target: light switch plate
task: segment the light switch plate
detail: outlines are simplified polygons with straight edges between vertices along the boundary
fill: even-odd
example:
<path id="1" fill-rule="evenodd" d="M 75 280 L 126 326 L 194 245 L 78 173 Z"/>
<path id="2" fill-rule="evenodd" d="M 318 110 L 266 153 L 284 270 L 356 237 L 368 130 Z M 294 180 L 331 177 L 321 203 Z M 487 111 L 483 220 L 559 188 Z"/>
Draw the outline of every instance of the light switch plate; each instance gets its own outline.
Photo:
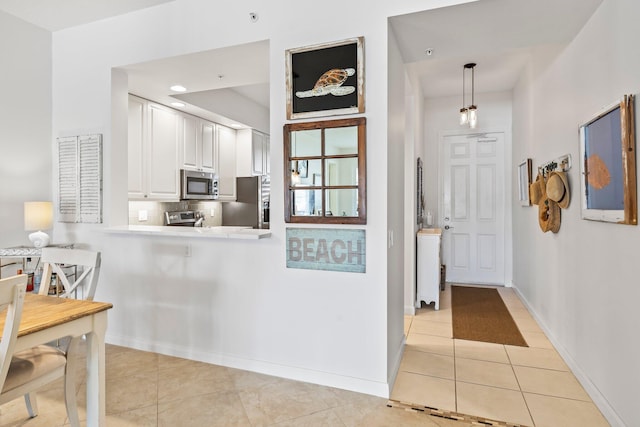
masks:
<path id="1" fill-rule="evenodd" d="M 140 210 L 138 213 L 138 220 L 141 221 L 147 221 L 148 219 L 148 214 L 147 210 Z"/>

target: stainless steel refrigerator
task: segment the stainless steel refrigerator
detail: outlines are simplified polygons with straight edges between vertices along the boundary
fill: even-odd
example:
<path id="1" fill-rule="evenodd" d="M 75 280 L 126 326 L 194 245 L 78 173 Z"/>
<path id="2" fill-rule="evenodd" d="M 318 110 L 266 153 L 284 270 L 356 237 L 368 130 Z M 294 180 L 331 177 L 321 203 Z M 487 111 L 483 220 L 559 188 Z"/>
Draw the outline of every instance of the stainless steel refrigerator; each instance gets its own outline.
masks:
<path id="1" fill-rule="evenodd" d="M 237 202 L 222 202 L 222 226 L 250 226 L 254 228 L 269 228 L 270 202 L 270 180 L 268 174 L 263 176 L 241 177 L 236 178 Z"/>

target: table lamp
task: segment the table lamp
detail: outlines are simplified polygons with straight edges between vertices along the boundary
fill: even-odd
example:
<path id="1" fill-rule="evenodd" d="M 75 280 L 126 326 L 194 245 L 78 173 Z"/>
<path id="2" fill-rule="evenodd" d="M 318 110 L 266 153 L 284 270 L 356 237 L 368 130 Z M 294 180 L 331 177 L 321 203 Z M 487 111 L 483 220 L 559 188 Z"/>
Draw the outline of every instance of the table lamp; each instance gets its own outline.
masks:
<path id="1" fill-rule="evenodd" d="M 53 228 L 53 206 L 52 202 L 46 202 L 36 201 L 34 202 L 24 202 L 24 225 L 25 231 L 29 231 L 38 230 L 29 235 L 29 240 L 33 243 L 34 247 L 39 248 L 46 247 L 50 241 L 50 237 L 41 230 Z"/>

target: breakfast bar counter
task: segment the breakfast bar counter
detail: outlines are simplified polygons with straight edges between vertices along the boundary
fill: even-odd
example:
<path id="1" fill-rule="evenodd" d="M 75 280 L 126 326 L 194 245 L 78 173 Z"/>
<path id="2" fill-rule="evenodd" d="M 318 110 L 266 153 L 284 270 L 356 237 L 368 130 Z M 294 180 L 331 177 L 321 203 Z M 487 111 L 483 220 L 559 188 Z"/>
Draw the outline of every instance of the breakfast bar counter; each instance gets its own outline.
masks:
<path id="1" fill-rule="evenodd" d="M 250 227 L 234 226 L 196 227 L 164 226 L 129 225 L 127 226 L 119 226 L 107 228 L 105 231 L 109 233 L 132 234 L 159 236 L 164 236 L 198 238 L 229 239 L 244 239 L 251 240 L 268 238 L 272 235 L 269 229 L 254 229 Z"/>

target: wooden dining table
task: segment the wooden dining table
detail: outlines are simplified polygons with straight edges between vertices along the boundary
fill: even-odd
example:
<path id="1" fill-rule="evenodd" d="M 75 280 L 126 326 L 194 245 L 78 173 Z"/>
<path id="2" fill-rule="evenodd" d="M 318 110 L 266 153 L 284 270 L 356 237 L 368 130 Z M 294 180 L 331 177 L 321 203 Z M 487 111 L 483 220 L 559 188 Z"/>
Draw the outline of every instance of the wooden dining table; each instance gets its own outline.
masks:
<path id="1" fill-rule="evenodd" d="M 15 347 L 16 352 L 54 341 L 64 337 L 77 337 L 86 336 L 87 368 L 86 390 L 87 414 L 87 426 L 105 426 L 105 343 L 104 339 L 107 325 L 107 311 L 114 306 L 108 303 L 38 295 L 28 293 L 25 298 L 22 315 Z M 74 362 L 77 357 L 68 357 L 69 370 L 76 370 Z M 0 333 L 4 327 L 4 316 L 0 321 Z M 79 347 L 71 345 L 72 349 Z"/>

